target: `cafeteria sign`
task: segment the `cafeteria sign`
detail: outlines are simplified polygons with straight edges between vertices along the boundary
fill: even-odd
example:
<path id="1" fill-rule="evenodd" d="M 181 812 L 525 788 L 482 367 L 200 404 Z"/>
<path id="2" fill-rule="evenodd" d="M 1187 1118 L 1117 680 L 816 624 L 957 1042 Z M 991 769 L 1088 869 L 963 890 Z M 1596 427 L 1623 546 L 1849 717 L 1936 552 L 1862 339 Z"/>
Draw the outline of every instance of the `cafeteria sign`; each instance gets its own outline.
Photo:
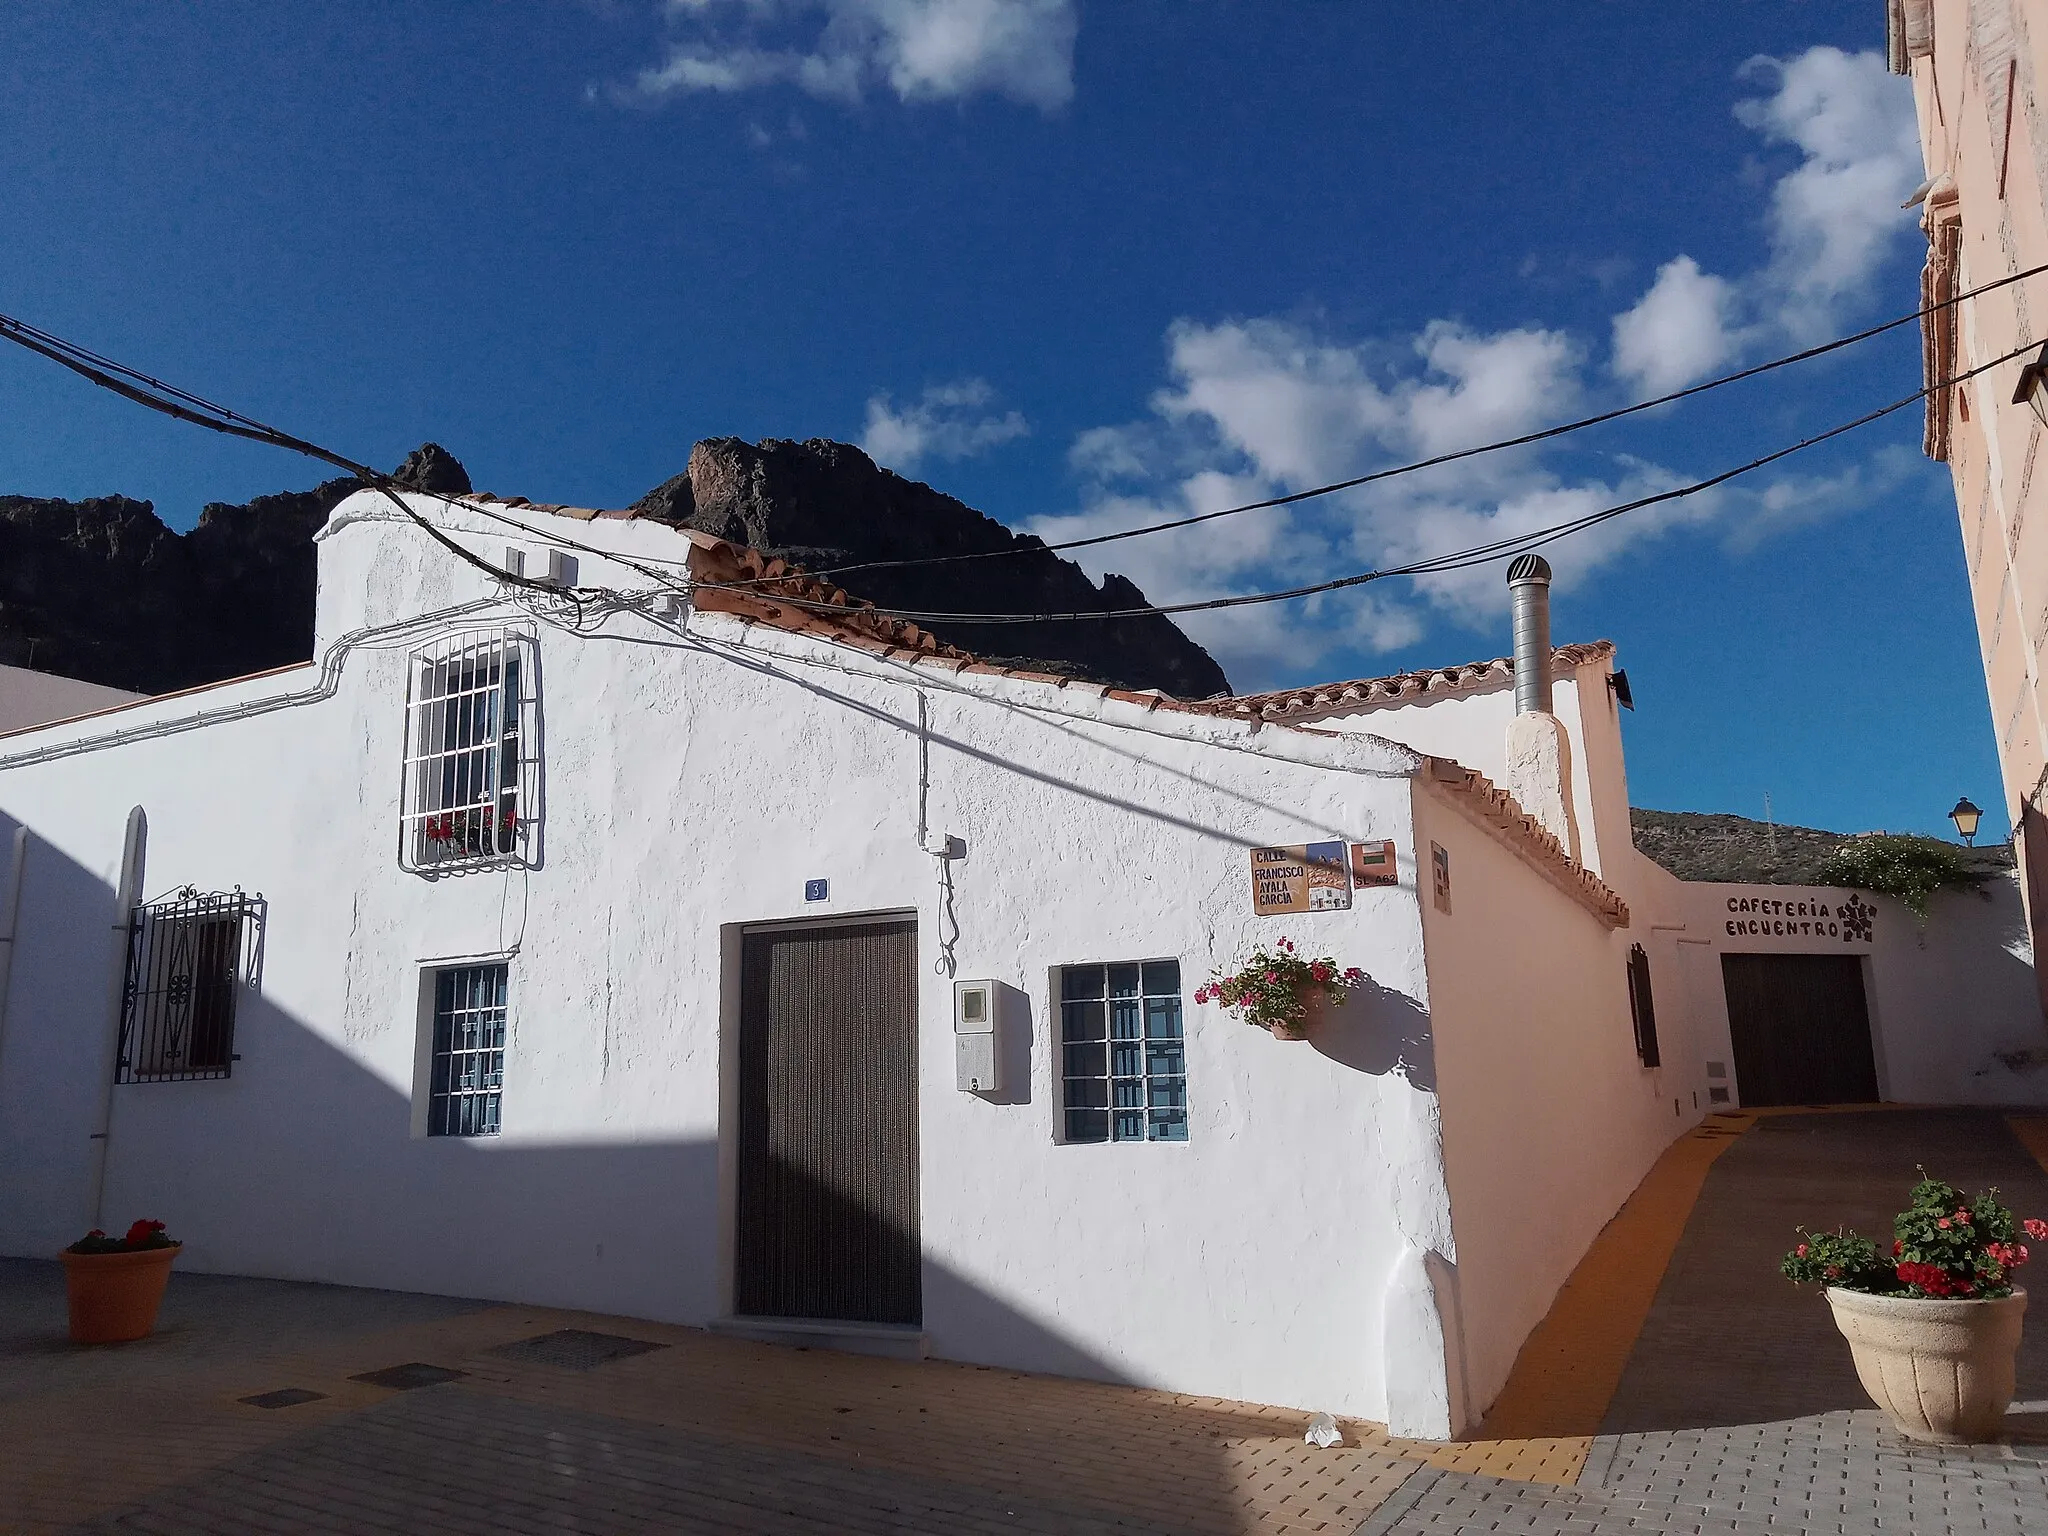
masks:
<path id="1" fill-rule="evenodd" d="M 1249 852 L 1254 912 L 1260 916 L 1349 909 L 1351 905 L 1351 887 L 1345 842 L 1335 840 L 1296 846 L 1254 848 Z"/>

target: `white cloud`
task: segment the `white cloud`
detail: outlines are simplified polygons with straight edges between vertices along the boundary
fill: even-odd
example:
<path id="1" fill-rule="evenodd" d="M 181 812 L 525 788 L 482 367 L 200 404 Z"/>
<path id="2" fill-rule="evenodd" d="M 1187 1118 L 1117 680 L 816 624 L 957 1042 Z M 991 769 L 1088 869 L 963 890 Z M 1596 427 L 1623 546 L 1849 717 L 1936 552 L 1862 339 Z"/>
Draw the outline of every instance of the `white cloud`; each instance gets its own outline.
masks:
<path id="1" fill-rule="evenodd" d="M 1756 58 L 1745 64 L 1740 77 L 1767 86 L 1769 93 L 1737 102 L 1734 115 L 1770 143 L 1792 146 L 1802 158 L 1773 183 L 1767 219 L 1769 258 L 1735 280 L 1704 272 L 1691 257 L 1681 255 L 1661 267 L 1652 286 L 1633 307 L 1613 319 L 1613 373 L 1651 395 L 1671 391 L 1708 376 L 1758 342 L 1809 344 L 1841 329 L 1843 312 L 1869 298 L 1880 268 L 1901 237 L 1912 234 L 1913 216 L 1898 206 L 1922 177 L 1911 85 L 1890 75 L 1881 54 L 1817 46 L 1788 59 Z"/>
<path id="2" fill-rule="evenodd" d="M 1485 333 L 1442 320 L 1403 340 L 1341 341 L 1275 318 L 1206 324 L 1180 320 L 1167 333 L 1169 384 L 1154 397 L 1151 419 L 1082 433 L 1069 456 L 1085 487 L 1079 512 L 1034 521 L 1031 532 L 1064 541 L 1262 499 L 1528 430 L 1565 415 L 1579 394 L 1582 349 L 1563 333 L 1528 327 Z M 1192 600 L 1252 589 L 1314 584 L 1333 575 L 1396 564 L 1579 514 L 1672 481 L 1655 467 L 1617 463 L 1615 477 L 1566 479 L 1528 450 L 1475 459 L 1301 504 L 1246 513 L 1183 530 L 1074 552 L 1093 574 L 1117 570 L 1137 581 L 1154 603 Z M 1340 652 L 1383 652 L 1419 640 L 1437 614 L 1464 623 L 1488 623 L 1506 604 L 1500 568 L 1494 566 L 1413 584 L 1392 582 L 1288 604 L 1189 615 L 1181 622 L 1245 685 L 1301 673 Z M 1591 536 L 1555 559 L 1562 588 L 1669 522 L 1646 517 Z"/>
<path id="3" fill-rule="evenodd" d="M 1730 324 L 1738 301 L 1734 284 L 1701 270 L 1692 257 L 1682 255 L 1661 267 L 1651 288 L 1634 307 L 1613 319 L 1613 365 L 1615 373 L 1635 383 L 1644 395 L 1662 395 L 1708 377 L 1738 353 L 1741 338 Z"/>
<path id="4" fill-rule="evenodd" d="M 661 64 L 639 72 L 632 90 L 643 99 L 689 92 L 729 93 L 787 84 L 824 99 L 854 102 L 871 88 L 885 87 L 905 102 L 955 99 L 989 93 L 1051 112 L 1065 105 L 1073 95 L 1072 55 L 1077 23 L 1073 0 L 670 0 L 670 20 L 680 33 Z"/>
<path id="5" fill-rule="evenodd" d="M 1779 317 L 1789 332 L 1810 335 L 1833 327 L 1835 310 L 1843 300 L 1860 296 L 1897 234 L 1911 227 L 1913 215 L 1899 206 L 1923 176 L 1911 86 L 1891 76 L 1881 55 L 1873 51 L 1851 54 L 1822 45 L 1788 60 L 1758 58 L 1744 68 L 1749 77 L 1776 82 L 1771 95 L 1738 103 L 1736 117 L 1774 142 L 1794 145 L 1803 155 L 1802 163 L 1776 183 L 1771 208 L 1772 261 L 1767 277 L 1780 294 Z"/>
<path id="6" fill-rule="evenodd" d="M 885 392 L 869 398 L 861 446 L 871 457 L 900 471 L 908 471 L 924 458 L 957 459 L 971 457 L 1029 433 L 1029 424 L 1019 411 L 994 412 L 997 394 L 985 380 L 969 378 L 927 388 L 917 402 L 898 408 Z"/>

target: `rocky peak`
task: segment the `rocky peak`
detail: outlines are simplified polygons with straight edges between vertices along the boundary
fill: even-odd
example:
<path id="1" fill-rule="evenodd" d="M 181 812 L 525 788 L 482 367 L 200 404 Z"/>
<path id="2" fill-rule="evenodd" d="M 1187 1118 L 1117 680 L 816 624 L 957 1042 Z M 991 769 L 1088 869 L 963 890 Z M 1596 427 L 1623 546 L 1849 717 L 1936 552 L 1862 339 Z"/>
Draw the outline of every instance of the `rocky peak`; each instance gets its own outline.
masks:
<path id="1" fill-rule="evenodd" d="M 1109 611 L 1146 605 L 1144 594 L 1127 579 L 1111 573 L 1100 586 L 1033 536 L 1017 534 L 953 497 L 879 467 L 857 446 L 821 439 L 745 441 L 724 436 L 696 443 L 685 470 L 640 498 L 634 510 L 782 556 L 809 569 L 958 555 L 994 556 L 955 563 L 849 572 L 842 581 L 848 590 L 885 608 L 964 613 Z M 918 620 L 942 639 L 994 661 L 1022 664 L 1131 688 L 1154 688 L 1187 699 L 1228 692 L 1228 679 L 1210 656 L 1163 616 L 1137 618 L 994 625 L 966 621 Z"/>
<path id="2" fill-rule="evenodd" d="M 306 660 L 311 655 L 316 579 L 313 535 L 359 482 L 347 477 L 238 504 L 208 504 L 190 533 L 175 534 L 158 519 L 150 502 L 114 496 L 81 501 L 0 495 L 0 660 L 139 692 L 164 692 Z M 835 442 L 716 438 L 695 445 L 686 469 L 640 499 L 640 513 L 770 551 L 810 568 L 1000 551 L 1001 558 L 851 574 L 844 585 L 882 607 L 974 613 L 1100 611 L 1144 606 L 1143 593 L 1114 574 L 1098 585 L 1035 538 L 1017 535 L 956 499 L 879 467 L 858 448 Z M 1227 680 L 1210 656 L 1162 616 L 988 626 L 958 621 L 924 625 L 946 640 L 993 660 L 1191 699 L 1227 691 Z M 408 456 L 393 478 L 413 489 L 454 496 L 472 489 L 465 468 L 441 446 L 428 442 Z"/>

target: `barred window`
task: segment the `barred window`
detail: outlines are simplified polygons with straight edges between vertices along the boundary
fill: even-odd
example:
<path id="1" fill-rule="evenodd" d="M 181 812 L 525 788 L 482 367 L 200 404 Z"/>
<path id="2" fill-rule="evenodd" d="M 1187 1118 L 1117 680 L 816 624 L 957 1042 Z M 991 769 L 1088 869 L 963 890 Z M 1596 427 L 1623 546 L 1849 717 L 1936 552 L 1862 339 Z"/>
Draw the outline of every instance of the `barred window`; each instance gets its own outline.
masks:
<path id="1" fill-rule="evenodd" d="M 517 858 L 532 835 L 535 702 L 531 684 L 531 660 L 523 637 L 505 631 L 455 637 L 413 657 L 407 720 L 405 788 L 400 841 L 401 863 L 423 871 Z"/>
<path id="2" fill-rule="evenodd" d="M 136 907 L 131 915 L 116 1082 L 202 1080 L 230 1077 L 233 1062 L 236 1003 L 243 983 L 253 975 L 258 901 L 238 891 L 205 895 L 188 886 L 169 899 Z"/>
<path id="3" fill-rule="evenodd" d="M 498 963 L 447 968 L 434 972 L 433 1035 L 427 1130 L 429 1136 L 474 1136 L 498 1134 L 506 1037 L 508 965 Z"/>
<path id="4" fill-rule="evenodd" d="M 1179 961 L 1168 960 L 1062 967 L 1060 978 L 1064 1140 L 1071 1142 L 1187 1140 L 1186 1074 Z"/>

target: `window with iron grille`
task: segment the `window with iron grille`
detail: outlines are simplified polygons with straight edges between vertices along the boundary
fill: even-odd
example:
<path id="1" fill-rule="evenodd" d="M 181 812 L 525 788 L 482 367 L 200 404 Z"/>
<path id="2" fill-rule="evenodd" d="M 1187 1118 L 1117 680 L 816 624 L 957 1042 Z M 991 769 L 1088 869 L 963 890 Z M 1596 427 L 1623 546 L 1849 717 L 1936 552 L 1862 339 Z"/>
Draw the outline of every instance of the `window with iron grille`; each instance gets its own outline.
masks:
<path id="1" fill-rule="evenodd" d="M 203 894 L 188 886 L 169 899 L 136 907 L 131 915 L 116 1076 L 116 1082 L 173 1081 L 227 1078 L 233 1069 L 237 999 L 245 983 L 253 978 L 261 899 L 240 892 Z"/>
<path id="2" fill-rule="evenodd" d="M 401 864 L 425 872 L 519 859 L 534 834 L 536 708 L 530 640 L 514 631 L 453 636 L 412 657 L 407 716 L 405 776 L 400 839 Z"/>
<path id="3" fill-rule="evenodd" d="M 1643 946 L 1634 944 L 1630 951 L 1628 966 L 1629 993 L 1637 1053 L 1644 1068 L 1654 1068 L 1661 1064 L 1651 984 L 1649 958 Z"/>
<path id="4" fill-rule="evenodd" d="M 1170 959 L 1064 967 L 1060 972 L 1062 1109 L 1066 1142 L 1137 1141 L 1185 1141 L 1188 1135 L 1185 1061 L 1179 962 Z"/>
<path id="5" fill-rule="evenodd" d="M 477 1136 L 498 1134 L 506 1040 L 508 965 L 497 963 L 444 968 L 434 972 L 431 1055 L 426 1131 L 429 1136 Z"/>

